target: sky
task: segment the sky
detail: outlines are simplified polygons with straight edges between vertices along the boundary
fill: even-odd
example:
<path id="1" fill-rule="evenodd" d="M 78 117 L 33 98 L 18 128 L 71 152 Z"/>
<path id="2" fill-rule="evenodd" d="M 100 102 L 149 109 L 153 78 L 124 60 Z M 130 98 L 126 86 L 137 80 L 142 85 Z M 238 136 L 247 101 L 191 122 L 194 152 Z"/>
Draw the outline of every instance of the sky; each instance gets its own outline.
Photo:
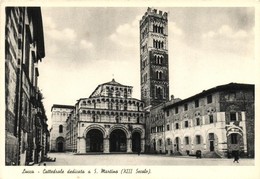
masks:
<path id="1" fill-rule="evenodd" d="M 44 97 L 43 101 L 51 128 L 51 105 L 56 104 L 74 105 L 79 98 L 89 97 L 98 85 L 110 81 L 114 78 L 118 82 L 125 85 L 133 86 L 133 97 L 140 100 L 140 66 L 139 33 L 139 20 L 146 11 L 147 7 L 69 7 L 41 7 L 42 13 L 46 56 L 39 65 L 39 87 Z M 255 75 L 254 36 L 255 23 L 254 8 L 250 7 L 163 7 L 155 8 L 168 13 L 168 38 L 169 68 L 170 95 L 174 95 L 174 97 L 184 99 L 213 87 L 233 82 L 255 84 Z"/>

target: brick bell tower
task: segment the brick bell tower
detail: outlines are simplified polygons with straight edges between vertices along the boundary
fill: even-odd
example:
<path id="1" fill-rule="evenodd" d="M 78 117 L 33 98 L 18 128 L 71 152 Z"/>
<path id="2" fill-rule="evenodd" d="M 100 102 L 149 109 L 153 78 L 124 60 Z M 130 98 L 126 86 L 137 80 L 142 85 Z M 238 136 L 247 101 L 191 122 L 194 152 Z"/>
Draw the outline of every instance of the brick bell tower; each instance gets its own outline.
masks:
<path id="1" fill-rule="evenodd" d="M 168 67 L 169 69 L 168 60 L 168 16 L 167 12 L 157 11 L 157 9 L 148 8 L 146 12 L 140 21 L 140 62 L 141 84 L 141 100 L 145 102 L 145 107 L 154 106 L 169 100 L 169 76 Z"/>

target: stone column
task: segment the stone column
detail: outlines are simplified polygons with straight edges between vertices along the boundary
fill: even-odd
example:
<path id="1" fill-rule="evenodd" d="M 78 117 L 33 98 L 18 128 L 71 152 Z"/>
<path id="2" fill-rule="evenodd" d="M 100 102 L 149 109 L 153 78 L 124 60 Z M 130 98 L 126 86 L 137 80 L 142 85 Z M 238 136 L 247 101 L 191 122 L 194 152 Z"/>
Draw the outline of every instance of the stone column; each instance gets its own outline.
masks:
<path id="1" fill-rule="evenodd" d="M 109 138 L 104 138 L 103 149 L 103 153 L 110 153 L 109 150 L 110 146 L 109 142 Z"/>
<path id="2" fill-rule="evenodd" d="M 78 153 L 86 153 L 86 142 L 85 138 L 81 137 L 83 138 L 79 138 L 78 141 L 79 148 L 78 149 Z"/>
<path id="3" fill-rule="evenodd" d="M 141 139 L 141 152 L 144 152 L 145 150 L 145 139 Z"/>
<path id="4" fill-rule="evenodd" d="M 247 130 L 246 125 L 246 119 L 245 112 L 241 112 L 242 117 L 242 121 L 240 121 L 240 126 L 242 126 L 243 130 L 243 137 L 242 135 L 244 144 L 244 151 L 246 155 L 248 151 L 247 150 L 247 137 L 246 128 Z"/>
<path id="5" fill-rule="evenodd" d="M 132 149 L 131 142 L 132 142 L 131 138 L 127 138 L 127 153 L 132 153 Z"/>

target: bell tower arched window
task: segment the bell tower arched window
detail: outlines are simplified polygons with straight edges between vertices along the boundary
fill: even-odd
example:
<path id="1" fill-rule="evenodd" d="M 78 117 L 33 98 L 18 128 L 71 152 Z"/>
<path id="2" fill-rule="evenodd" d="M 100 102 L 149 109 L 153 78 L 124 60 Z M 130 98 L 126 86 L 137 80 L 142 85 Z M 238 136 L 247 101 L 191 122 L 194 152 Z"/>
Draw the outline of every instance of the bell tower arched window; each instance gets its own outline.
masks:
<path id="1" fill-rule="evenodd" d="M 63 133 L 63 125 L 59 125 L 59 133 Z"/>

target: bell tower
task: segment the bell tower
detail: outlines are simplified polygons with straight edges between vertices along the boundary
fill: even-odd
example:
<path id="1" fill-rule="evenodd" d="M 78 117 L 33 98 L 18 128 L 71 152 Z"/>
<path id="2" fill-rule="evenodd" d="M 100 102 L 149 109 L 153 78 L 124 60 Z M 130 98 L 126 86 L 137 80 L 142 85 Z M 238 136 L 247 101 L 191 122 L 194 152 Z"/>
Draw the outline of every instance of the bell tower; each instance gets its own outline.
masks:
<path id="1" fill-rule="evenodd" d="M 145 107 L 154 106 L 169 100 L 169 75 L 168 68 L 169 68 L 168 61 L 168 16 L 167 12 L 157 11 L 157 9 L 148 8 L 146 12 L 140 21 L 140 58 L 141 90 L 141 100 L 145 102 Z"/>

